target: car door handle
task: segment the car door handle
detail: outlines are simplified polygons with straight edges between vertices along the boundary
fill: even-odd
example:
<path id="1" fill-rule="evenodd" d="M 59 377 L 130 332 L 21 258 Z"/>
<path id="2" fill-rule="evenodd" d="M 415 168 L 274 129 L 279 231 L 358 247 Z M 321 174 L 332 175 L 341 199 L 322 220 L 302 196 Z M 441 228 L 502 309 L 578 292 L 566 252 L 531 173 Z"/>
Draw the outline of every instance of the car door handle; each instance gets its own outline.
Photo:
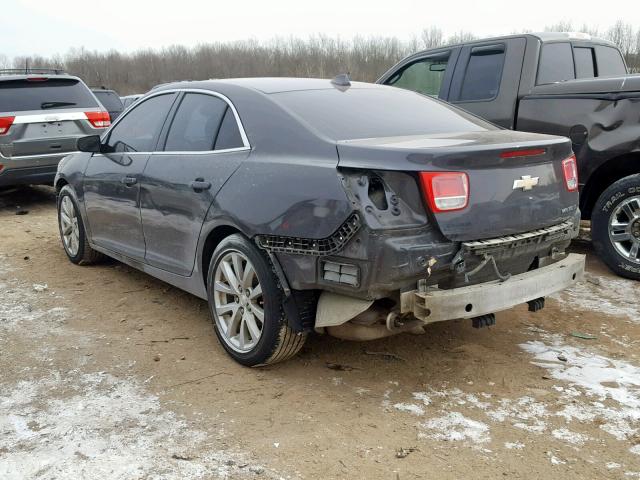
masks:
<path id="1" fill-rule="evenodd" d="M 203 180 L 204 179 L 197 179 L 191 182 L 190 183 L 190 187 L 196 192 L 200 192 L 211 189 L 211 183 Z"/>
<path id="2" fill-rule="evenodd" d="M 137 179 L 138 178 L 134 177 L 125 176 L 121 181 L 124 185 L 128 186 L 132 186 L 136 184 L 137 183 Z"/>

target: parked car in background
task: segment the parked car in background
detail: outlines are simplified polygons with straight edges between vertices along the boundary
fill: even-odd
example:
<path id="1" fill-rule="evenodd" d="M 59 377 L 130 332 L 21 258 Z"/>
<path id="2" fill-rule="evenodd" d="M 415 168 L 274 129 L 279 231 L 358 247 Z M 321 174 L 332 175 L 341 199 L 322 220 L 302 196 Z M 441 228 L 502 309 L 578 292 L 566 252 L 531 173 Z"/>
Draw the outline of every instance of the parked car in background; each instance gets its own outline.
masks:
<path id="1" fill-rule="evenodd" d="M 564 252 L 579 227 L 577 170 L 569 139 L 504 130 L 445 103 L 406 90 L 346 80 L 257 78 L 176 83 L 159 87 L 125 112 L 104 136 L 89 136 L 78 141 L 79 152 L 61 161 L 55 184 L 58 194 L 58 215 L 62 244 L 69 259 L 76 264 L 92 263 L 106 254 L 209 301 L 216 332 L 226 351 L 242 365 L 262 365 L 288 359 L 299 350 L 312 329 L 347 339 L 367 340 L 420 329 L 427 323 L 469 317 L 477 328 L 495 323 L 494 313 L 528 301 L 532 311 L 542 308 L 545 296 L 576 283 L 584 272 L 584 256 Z"/>
<path id="2" fill-rule="evenodd" d="M 121 97 L 120 98 L 121 101 L 125 110 L 127 108 L 134 103 L 140 98 L 144 95 L 142 94 L 132 94 L 134 95 L 129 95 Z"/>
<path id="3" fill-rule="evenodd" d="M 60 159 L 76 149 L 77 138 L 100 133 L 111 124 L 109 116 L 85 84 L 78 78 L 57 70 L 35 69 L 0 70 L 0 187 L 12 186 L 22 184 L 52 184 Z"/>
<path id="4" fill-rule="evenodd" d="M 566 136 L 571 139 L 578 161 L 581 192 L 580 208 L 584 219 L 591 219 L 594 247 L 608 266 L 616 273 L 627 278 L 640 279 L 640 124 L 639 119 L 640 75 L 629 75 L 621 52 L 610 42 L 584 34 L 554 33 L 537 33 L 491 38 L 419 52 L 404 59 L 381 76 L 378 83 L 400 87 L 440 98 L 509 129 Z M 505 160 L 505 168 L 510 168 L 510 162 Z"/>
<path id="5" fill-rule="evenodd" d="M 119 95 L 113 90 L 103 88 L 99 89 L 93 89 L 92 91 L 94 94 L 109 113 L 112 121 L 113 121 L 121 114 L 124 109 L 124 107 Z"/>

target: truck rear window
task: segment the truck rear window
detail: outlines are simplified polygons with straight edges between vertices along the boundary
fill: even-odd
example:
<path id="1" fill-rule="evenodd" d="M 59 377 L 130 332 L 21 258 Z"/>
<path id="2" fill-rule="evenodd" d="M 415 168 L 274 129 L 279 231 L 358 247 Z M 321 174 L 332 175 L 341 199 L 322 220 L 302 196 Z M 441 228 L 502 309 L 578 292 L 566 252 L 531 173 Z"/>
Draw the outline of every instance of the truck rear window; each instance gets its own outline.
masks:
<path id="1" fill-rule="evenodd" d="M 497 130 L 495 126 L 458 108 L 426 96 L 411 91 L 390 87 L 350 88 L 346 91 L 335 89 L 292 91 L 272 94 L 272 98 L 319 132 L 334 140 L 347 140 L 369 138 L 446 133 Z"/>
<path id="2" fill-rule="evenodd" d="M 87 87 L 80 81 L 73 79 L 50 79 L 37 81 L 24 79 L 16 80 L 0 80 L 0 112 L 11 112 L 37 110 L 46 110 L 66 108 L 99 108 L 98 104 Z"/>
<path id="3" fill-rule="evenodd" d="M 625 75 L 627 74 L 627 70 L 621 55 L 620 51 L 615 48 L 599 45 L 594 48 L 595 50 L 598 72 L 598 76 L 608 76 Z"/>
<path id="4" fill-rule="evenodd" d="M 575 79 L 574 65 L 571 44 L 569 43 L 548 43 L 543 45 L 540 57 L 537 80 L 537 85 L 547 84 Z"/>

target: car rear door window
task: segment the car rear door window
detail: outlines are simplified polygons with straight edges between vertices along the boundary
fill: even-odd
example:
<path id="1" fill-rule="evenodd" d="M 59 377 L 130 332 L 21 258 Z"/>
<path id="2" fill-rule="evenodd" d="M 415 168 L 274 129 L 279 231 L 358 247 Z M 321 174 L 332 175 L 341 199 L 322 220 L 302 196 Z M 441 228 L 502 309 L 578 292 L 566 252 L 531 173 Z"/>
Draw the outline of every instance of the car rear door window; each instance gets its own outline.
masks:
<path id="1" fill-rule="evenodd" d="M 164 151 L 213 151 L 216 138 L 223 118 L 227 109 L 227 103 L 223 100 L 212 95 L 192 93 L 187 93 L 182 100 L 170 127 L 165 145 Z"/>
<path id="2" fill-rule="evenodd" d="M 94 91 L 94 93 L 102 105 L 109 111 L 122 111 L 124 107 L 122 102 L 118 96 L 114 92 L 106 91 Z"/>
<path id="3" fill-rule="evenodd" d="M 227 108 L 215 143 L 215 150 L 239 148 L 243 147 L 244 145 L 235 116 L 231 108 Z"/>
<path id="4" fill-rule="evenodd" d="M 463 101 L 491 100 L 496 97 L 498 93 L 504 65 L 505 57 L 505 49 L 504 45 L 491 45 L 475 47 L 471 50 L 465 73 L 459 98 L 456 100 Z"/>
<path id="5" fill-rule="evenodd" d="M 537 80 L 538 85 L 565 81 L 575 78 L 574 66 L 571 45 L 563 42 L 564 43 L 551 43 L 543 44 L 540 59 Z"/>
<path id="6" fill-rule="evenodd" d="M 598 76 L 608 76 L 623 75 L 627 74 L 627 70 L 620 52 L 616 48 L 599 45 L 595 47 Z"/>
<path id="7" fill-rule="evenodd" d="M 150 152 L 154 150 L 159 132 L 173 103 L 176 94 L 171 93 L 154 96 L 144 101 L 125 113 L 112 129 L 107 140 L 107 149 L 112 152 Z"/>
<path id="8" fill-rule="evenodd" d="M 583 47 L 574 47 L 573 51 L 574 53 L 575 68 L 576 78 L 591 78 L 595 77 L 594 51 L 593 48 Z"/>
<path id="9" fill-rule="evenodd" d="M 0 112 L 12 112 L 36 110 L 48 110 L 70 108 L 98 108 L 98 104 L 86 85 L 76 79 L 38 78 L 0 81 Z"/>
<path id="10" fill-rule="evenodd" d="M 404 67 L 389 79 L 386 84 L 418 92 L 425 95 L 438 96 L 440 92 L 447 67 L 449 58 L 449 53 L 418 60 Z"/>

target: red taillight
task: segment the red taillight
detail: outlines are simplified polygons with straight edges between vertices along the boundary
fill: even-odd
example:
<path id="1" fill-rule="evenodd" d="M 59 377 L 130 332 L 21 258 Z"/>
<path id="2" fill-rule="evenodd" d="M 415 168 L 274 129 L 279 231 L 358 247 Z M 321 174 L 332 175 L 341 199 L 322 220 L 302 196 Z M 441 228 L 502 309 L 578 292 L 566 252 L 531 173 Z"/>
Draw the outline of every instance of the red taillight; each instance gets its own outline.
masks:
<path id="1" fill-rule="evenodd" d="M 463 209 L 467 207 L 469 199 L 469 180 L 466 173 L 458 172 L 420 172 L 419 175 L 423 190 L 429 206 L 434 213 L 454 211 Z"/>
<path id="2" fill-rule="evenodd" d="M 11 117 L 0 117 L 0 135 L 2 135 L 6 134 L 13 123 L 15 118 L 14 116 L 9 116 Z"/>
<path id="3" fill-rule="evenodd" d="M 29 82 L 43 82 L 48 81 L 48 78 L 46 77 L 28 77 L 26 80 Z"/>
<path id="4" fill-rule="evenodd" d="M 578 174 L 577 163 L 575 155 L 571 155 L 571 156 L 563 161 L 562 165 L 566 187 L 571 192 L 578 190 Z"/>
<path id="5" fill-rule="evenodd" d="M 108 128 L 111 124 L 110 117 L 108 112 L 96 111 L 89 112 L 85 112 L 85 114 L 90 123 L 96 128 Z"/>
<path id="6" fill-rule="evenodd" d="M 512 158 L 517 157 L 536 156 L 545 154 L 546 150 L 543 148 L 536 148 L 532 149 L 517 150 L 509 151 L 505 151 L 500 153 L 500 158 Z"/>

